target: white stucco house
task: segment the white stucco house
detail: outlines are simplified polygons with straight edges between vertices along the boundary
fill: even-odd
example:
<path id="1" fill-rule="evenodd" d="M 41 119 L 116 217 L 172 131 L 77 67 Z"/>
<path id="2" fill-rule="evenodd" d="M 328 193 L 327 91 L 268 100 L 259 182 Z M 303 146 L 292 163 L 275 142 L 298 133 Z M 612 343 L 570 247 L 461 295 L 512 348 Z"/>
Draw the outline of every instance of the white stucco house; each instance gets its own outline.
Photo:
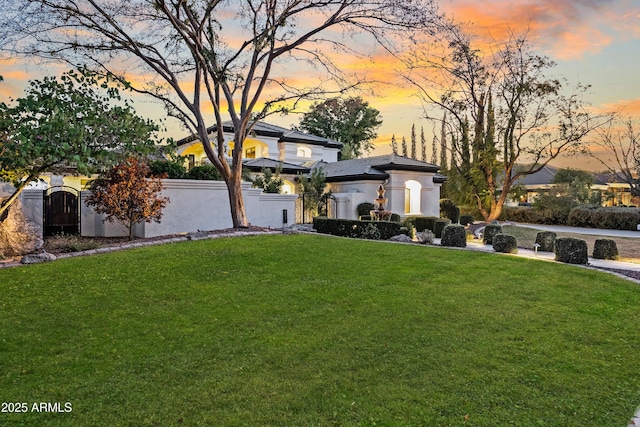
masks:
<path id="1" fill-rule="evenodd" d="M 327 189 L 331 191 L 335 201 L 333 216 L 337 218 L 358 219 L 356 208 L 360 203 L 371 202 L 376 198 L 378 186 L 382 183 L 386 189 L 387 209 L 401 216 L 439 216 L 440 189 L 446 178 L 438 173 L 439 166 L 410 158 L 392 154 L 338 162 L 338 154 L 343 144 L 339 142 L 266 123 L 258 122 L 244 144 L 244 165 L 254 174 L 259 174 L 264 167 L 273 170 L 280 168 L 285 184 L 282 193 L 295 194 L 299 192 L 295 179 L 297 175 L 308 174 L 315 168 L 322 168 L 328 184 Z M 201 144 L 194 136 L 178 140 L 178 154 L 187 157 L 188 167 L 208 162 Z M 223 126 L 226 147 L 233 148 L 233 127 L 230 121 Z M 213 138 L 217 129 L 214 125 L 209 131 Z"/>

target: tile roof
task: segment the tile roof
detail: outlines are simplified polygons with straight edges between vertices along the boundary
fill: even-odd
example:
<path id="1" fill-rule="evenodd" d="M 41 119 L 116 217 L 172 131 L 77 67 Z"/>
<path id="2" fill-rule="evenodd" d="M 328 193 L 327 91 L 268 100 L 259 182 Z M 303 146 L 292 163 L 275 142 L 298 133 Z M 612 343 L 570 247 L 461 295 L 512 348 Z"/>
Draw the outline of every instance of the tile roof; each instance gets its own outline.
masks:
<path id="1" fill-rule="evenodd" d="M 324 163 L 318 166 L 323 168 L 328 182 L 344 181 L 360 179 L 384 180 L 390 177 L 386 171 L 393 170 L 401 170 L 436 173 L 439 169 L 439 166 L 399 155 L 390 154 L 387 155 L 348 160 L 330 163 Z"/>
<path id="2" fill-rule="evenodd" d="M 264 157 L 262 157 L 255 159 L 248 159 L 244 160 L 244 166 L 248 167 L 251 171 L 260 171 L 264 168 L 275 170 L 276 168 L 280 167 L 283 173 L 306 173 L 310 172 L 310 168 L 295 164 L 281 161 Z"/>
<path id="3" fill-rule="evenodd" d="M 252 131 L 257 136 L 265 136 L 277 138 L 279 142 L 295 142 L 340 149 L 343 144 L 337 141 L 328 138 L 324 138 L 298 131 L 289 129 L 264 122 L 257 122 L 254 126 Z M 182 139 L 177 142 L 178 146 L 189 143 L 198 139 L 195 135 L 191 135 Z M 226 132 L 233 132 L 233 124 L 230 120 L 223 122 L 223 130 Z M 210 134 L 216 131 L 218 125 L 213 125 L 206 130 Z"/>

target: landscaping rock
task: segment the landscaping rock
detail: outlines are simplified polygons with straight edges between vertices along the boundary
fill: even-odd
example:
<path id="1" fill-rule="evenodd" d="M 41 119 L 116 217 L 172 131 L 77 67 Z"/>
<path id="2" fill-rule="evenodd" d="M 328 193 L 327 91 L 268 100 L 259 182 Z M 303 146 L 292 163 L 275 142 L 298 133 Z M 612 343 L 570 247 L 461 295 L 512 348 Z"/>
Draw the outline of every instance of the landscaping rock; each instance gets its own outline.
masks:
<path id="1" fill-rule="evenodd" d="M 41 249 L 44 243 L 41 237 L 41 231 L 37 225 L 25 217 L 20 201 L 16 200 L 9 208 L 6 219 L 0 223 L 0 258 L 9 258 L 23 255 L 35 252 Z"/>
<path id="2" fill-rule="evenodd" d="M 186 238 L 189 240 L 200 240 L 208 238 L 208 231 L 205 231 L 199 230 L 196 232 L 191 232 L 186 234 Z"/>
<path id="3" fill-rule="evenodd" d="M 404 234 L 400 234 L 398 235 L 393 236 L 388 240 L 390 241 L 408 243 L 413 243 L 413 240 L 408 236 Z"/>
<path id="4" fill-rule="evenodd" d="M 416 234 L 416 238 L 420 244 L 432 244 L 435 238 L 434 234 L 430 231 L 425 231 L 423 232 L 417 232 Z"/>
<path id="5" fill-rule="evenodd" d="M 47 252 L 40 252 L 42 253 L 30 254 L 26 255 L 22 257 L 21 262 L 23 264 L 34 264 L 53 261 L 57 259 L 56 256 Z"/>

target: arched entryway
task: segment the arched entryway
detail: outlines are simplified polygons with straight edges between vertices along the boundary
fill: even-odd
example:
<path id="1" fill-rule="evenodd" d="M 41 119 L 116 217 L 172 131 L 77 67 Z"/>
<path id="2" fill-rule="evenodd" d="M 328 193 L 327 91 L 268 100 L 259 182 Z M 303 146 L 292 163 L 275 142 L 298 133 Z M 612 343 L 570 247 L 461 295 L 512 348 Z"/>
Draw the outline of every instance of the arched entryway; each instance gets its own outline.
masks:
<path id="1" fill-rule="evenodd" d="M 44 191 L 43 216 L 44 232 L 44 236 L 49 236 L 63 233 L 65 234 L 76 235 L 80 233 L 80 211 L 79 206 L 80 196 L 79 191 L 71 187 L 61 186 L 56 186 Z"/>

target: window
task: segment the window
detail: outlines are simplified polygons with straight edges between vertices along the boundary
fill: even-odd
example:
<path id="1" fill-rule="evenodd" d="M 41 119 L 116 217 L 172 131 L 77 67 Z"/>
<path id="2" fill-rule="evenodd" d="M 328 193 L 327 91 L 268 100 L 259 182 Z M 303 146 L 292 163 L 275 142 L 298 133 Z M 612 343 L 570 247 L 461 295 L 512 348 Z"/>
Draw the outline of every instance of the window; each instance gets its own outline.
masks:
<path id="1" fill-rule="evenodd" d="M 312 155 L 311 149 L 307 147 L 298 147 L 297 150 L 297 157 L 302 158 L 311 158 L 311 153 Z"/>
<path id="2" fill-rule="evenodd" d="M 187 155 L 187 160 L 188 166 L 187 164 L 187 169 L 190 170 L 195 167 L 195 156 L 194 154 L 191 154 Z"/>
<path id="3" fill-rule="evenodd" d="M 248 159 L 255 159 L 256 157 L 256 147 L 250 147 L 245 150 L 245 158 Z"/>
<path id="4" fill-rule="evenodd" d="M 410 180 L 405 182 L 405 213 L 417 214 L 421 214 L 421 185 L 418 181 Z"/>

